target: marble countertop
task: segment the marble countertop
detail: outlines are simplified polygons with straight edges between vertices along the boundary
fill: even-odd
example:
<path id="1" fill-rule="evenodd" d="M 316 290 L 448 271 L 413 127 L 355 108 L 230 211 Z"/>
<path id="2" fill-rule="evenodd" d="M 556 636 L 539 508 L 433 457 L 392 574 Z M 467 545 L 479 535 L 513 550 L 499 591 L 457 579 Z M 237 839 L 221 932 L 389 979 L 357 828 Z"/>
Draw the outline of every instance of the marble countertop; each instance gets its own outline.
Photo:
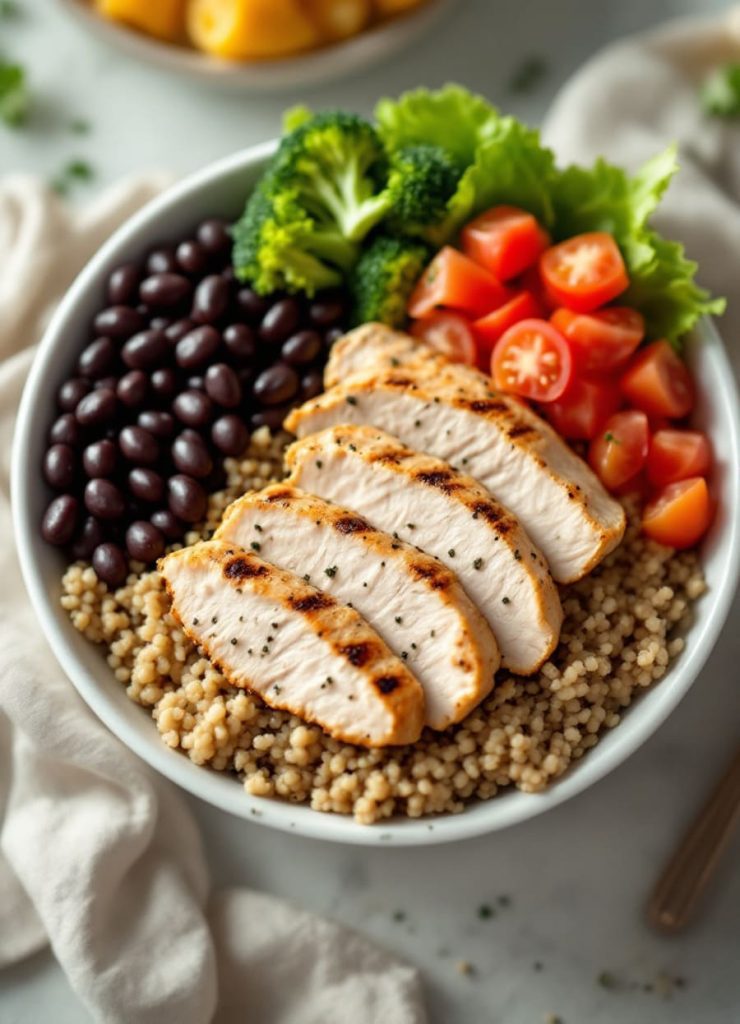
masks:
<path id="1" fill-rule="evenodd" d="M 594 788 L 555 811 L 502 833 L 452 846 L 408 850 L 344 848 L 280 834 L 231 818 L 193 798 L 187 798 L 201 824 L 214 877 L 221 884 L 244 884 L 270 891 L 358 928 L 420 968 L 426 982 L 431 1024 L 544 1024 L 551 1014 L 566 1024 L 728 1024 L 740 1020 L 740 837 L 736 837 L 693 928 L 673 940 L 653 935 L 643 921 L 644 902 L 657 872 L 738 742 L 740 631 L 729 627 L 689 696 L 658 734 L 626 764 Z M 97 170 L 94 183 L 79 190 L 81 200 L 100 184 L 148 167 L 183 173 L 232 150 L 276 134 L 282 109 L 295 100 L 369 110 L 377 95 L 456 78 L 519 115 L 539 120 L 554 92 L 578 64 L 603 43 L 677 14 L 697 11 L 693 0 L 628 0 L 607 4 L 578 0 L 467 0 L 410 53 L 350 80 L 296 95 L 258 96 L 219 92 L 145 67 L 85 36 L 48 0 L 24 0 L 18 24 L 3 31 L 2 49 L 29 65 L 38 107 L 27 131 L 0 134 L 0 173 L 22 170 L 53 178 L 67 159 L 88 158 Z M 0 1019 L 6 1024 L 82 1024 L 89 1019 L 48 951 L 0 975 Z M 548 75 L 531 95 L 512 95 L 507 84 L 522 59 L 534 54 L 547 57 Z M 78 116 L 90 121 L 90 135 L 71 136 L 67 124 Z M 718 0 L 704 0 L 703 10 L 726 6 Z M 740 602 L 736 602 L 731 621 L 740 622 Z M 459 970 L 461 960 L 472 965 L 469 974 Z"/>

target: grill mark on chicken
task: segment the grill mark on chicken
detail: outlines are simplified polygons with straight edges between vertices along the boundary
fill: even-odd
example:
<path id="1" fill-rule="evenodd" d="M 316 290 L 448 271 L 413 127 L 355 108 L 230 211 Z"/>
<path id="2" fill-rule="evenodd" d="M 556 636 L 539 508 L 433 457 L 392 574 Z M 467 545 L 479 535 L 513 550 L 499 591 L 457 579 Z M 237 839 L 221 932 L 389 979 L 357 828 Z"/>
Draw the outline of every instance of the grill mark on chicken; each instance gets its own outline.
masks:
<path id="1" fill-rule="evenodd" d="M 290 497 L 291 492 L 288 490 L 274 490 L 264 499 L 268 502 L 275 503 Z"/>
<path id="2" fill-rule="evenodd" d="M 370 643 L 356 643 L 343 646 L 339 648 L 340 653 L 344 655 L 351 664 L 357 667 L 361 667 L 366 664 L 375 656 Z"/>
<path id="3" fill-rule="evenodd" d="M 320 593 L 316 593 L 299 597 L 293 597 L 289 598 L 289 603 L 294 610 L 301 612 L 309 612 L 316 611 L 328 608 L 335 604 L 334 600 L 330 596 Z"/>
<path id="4" fill-rule="evenodd" d="M 261 577 L 267 575 L 268 571 L 266 566 L 257 564 L 250 562 L 247 557 L 239 556 L 226 563 L 223 570 L 224 577 L 232 581 L 238 581 L 254 577 Z"/>
<path id="5" fill-rule="evenodd" d="M 372 529 L 368 523 L 359 516 L 343 515 L 331 521 L 333 526 L 339 533 L 346 534 L 368 532 Z"/>
<path id="6" fill-rule="evenodd" d="M 410 565 L 411 570 L 417 578 L 427 580 L 432 588 L 436 590 L 447 590 L 450 586 L 451 580 L 443 565 L 438 568 L 430 565 L 415 562 Z"/>
<path id="7" fill-rule="evenodd" d="M 396 690 L 399 685 L 399 681 L 397 677 L 391 676 L 383 676 L 373 680 L 373 682 L 380 692 L 386 695 L 391 693 Z"/>
<path id="8" fill-rule="evenodd" d="M 445 493 L 450 493 L 459 489 L 460 485 L 452 479 L 452 473 L 443 469 L 439 471 L 419 471 L 413 474 L 420 482 L 439 489 Z"/>
<path id="9" fill-rule="evenodd" d="M 473 412 L 481 414 L 500 413 L 510 413 L 510 410 L 506 403 L 500 400 L 492 399 L 487 400 L 460 400 L 458 404 L 462 407 L 470 409 Z"/>
<path id="10" fill-rule="evenodd" d="M 510 439 L 521 438 L 529 436 L 533 438 L 537 436 L 537 431 L 531 426 L 522 422 L 521 423 L 517 423 L 508 429 L 507 434 Z"/>

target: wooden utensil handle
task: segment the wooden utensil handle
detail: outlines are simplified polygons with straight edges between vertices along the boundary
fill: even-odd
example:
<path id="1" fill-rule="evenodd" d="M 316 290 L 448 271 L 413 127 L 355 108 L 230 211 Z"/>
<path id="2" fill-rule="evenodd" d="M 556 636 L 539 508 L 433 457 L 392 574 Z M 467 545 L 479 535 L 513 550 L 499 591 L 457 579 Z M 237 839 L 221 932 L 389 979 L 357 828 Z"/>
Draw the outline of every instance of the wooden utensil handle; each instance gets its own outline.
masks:
<path id="1" fill-rule="evenodd" d="M 683 839 L 659 880 L 648 904 L 647 914 L 650 925 L 664 932 L 675 932 L 684 927 L 691 917 L 699 897 L 708 883 L 734 829 L 740 818 L 740 750 L 720 780 L 709 800 Z"/>

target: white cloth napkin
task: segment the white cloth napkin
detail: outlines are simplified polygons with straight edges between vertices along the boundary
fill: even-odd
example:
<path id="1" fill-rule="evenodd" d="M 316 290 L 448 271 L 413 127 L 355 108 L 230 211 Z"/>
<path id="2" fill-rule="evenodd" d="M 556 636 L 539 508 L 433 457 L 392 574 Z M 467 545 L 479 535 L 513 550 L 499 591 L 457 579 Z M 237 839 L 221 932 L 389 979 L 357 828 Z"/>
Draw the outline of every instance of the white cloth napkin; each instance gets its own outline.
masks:
<path id="1" fill-rule="evenodd" d="M 296 909 L 275 898 L 244 890 L 210 891 L 209 878 L 196 825 L 175 788 L 140 762 L 88 711 L 47 650 L 25 595 L 12 542 L 0 547 L 0 968 L 50 943 L 71 984 L 96 1019 L 107 1024 L 344 1024 L 423 1024 L 425 1018 L 417 973 L 346 929 Z M 161 175 L 122 182 L 82 213 L 70 210 L 36 181 L 18 177 L 0 180 L 0 534 L 11 539 L 8 478 L 10 442 L 15 410 L 36 341 L 56 301 L 89 256 L 121 221 L 165 185 Z"/>
<path id="2" fill-rule="evenodd" d="M 75 989 L 98 1021 L 196 1024 L 252 1021 L 256 1024 L 423 1024 L 417 974 L 340 927 L 296 910 L 271 897 L 235 890 L 211 894 L 199 838 L 179 795 L 127 751 L 87 711 L 42 644 L 23 590 L 12 546 L 0 552 L 0 810 L 0 965 L 12 963 L 49 941 Z M 700 111 L 695 88 L 706 71 L 718 62 L 740 57 L 740 11 L 719 19 L 678 23 L 612 47 L 589 63 L 560 94 L 546 123 L 545 136 L 563 160 L 589 161 L 601 153 L 632 168 L 672 139 L 680 142 L 683 170 L 666 199 L 659 226 L 686 242 L 689 254 L 700 261 L 702 282 L 731 298 L 740 258 L 740 131 L 737 124 L 707 119 Z M 31 180 L 10 179 L 0 184 L 0 531 L 9 538 L 7 460 L 15 407 L 34 345 L 54 303 L 82 263 L 114 226 L 162 184 L 156 178 L 123 183 L 82 214 L 73 214 Z M 723 328 L 731 347 L 740 325 L 740 310 L 731 306 Z"/>

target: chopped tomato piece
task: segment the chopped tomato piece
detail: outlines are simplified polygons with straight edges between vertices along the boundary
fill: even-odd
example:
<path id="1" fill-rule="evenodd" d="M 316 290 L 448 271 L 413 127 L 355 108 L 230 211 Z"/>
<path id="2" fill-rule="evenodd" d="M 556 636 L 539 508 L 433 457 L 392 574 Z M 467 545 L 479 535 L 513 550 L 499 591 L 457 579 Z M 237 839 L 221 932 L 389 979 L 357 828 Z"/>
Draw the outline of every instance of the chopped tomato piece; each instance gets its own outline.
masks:
<path id="1" fill-rule="evenodd" d="M 540 258 L 539 265 L 543 280 L 551 297 L 557 304 L 579 312 L 589 312 L 612 300 L 627 288 L 629 281 L 622 256 L 612 236 L 604 232 L 594 232 L 576 236 L 552 247 L 544 252 Z"/>
<path id="2" fill-rule="evenodd" d="M 561 436 L 573 440 L 591 440 L 598 434 L 607 420 L 619 409 L 621 398 L 617 385 L 608 381 L 590 380 L 574 377 L 564 394 L 558 399 L 543 406 L 541 410 L 543 414 Z"/>
<path id="3" fill-rule="evenodd" d="M 535 263 L 550 241 L 549 237 L 533 215 L 516 207 L 501 205 L 488 210 L 466 225 L 462 232 L 462 244 L 464 252 L 479 264 L 493 273 L 499 280 L 508 281 Z"/>
<path id="4" fill-rule="evenodd" d="M 608 490 L 616 490 L 633 478 L 642 468 L 646 461 L 649 445 L 649 428 L 647 415 L 634 409 L 615 413 L 607 420 L 598 436 L 593 439 L 589 447 L 588 461 Z"/>
<path id="5" fill-rule="evenodd" d="M 702 431 L 675 429 L 662 429 L 655 432 L 651 441 L 647 462 L 647 469 L 650 482 L 657 486 L 662 486 L 691 477 L 705 475 L 710 467 L 711 459 L 711 447 L 707 437 Z"/>
<path id="6" fill-rule="evenodd" d="M 638 311 L 628 307 L 615 306 L 585 314 L 562 308 L 557 309 L 551 318 L 552 323 L 563 333 L 570 343 L 576 367 L 584 373 L 607 373 L 624 364 L 643 340 L 645 329 L 644 319 Z"/>
<path id="7" fill-rule="evenodd" d="M 621 380 L 622 392 L 631 403 L 651 416 L 679 419 L 687 415 L 694 405 L 694 388 L 689 370 L 667 341 L 659 340 L 651 344 L 634 356 Z"/>
<path id="8" fill-rule="evenodd" d="M 549 402 L 561 397 L 572 377 L 572 360 L 567 343 L 562 336 L 548 321 L 533 318 L 518 322 L 507 330 L 495 346 L 491 361 L 491 371 L 496 388 L 536 401 Z"/>
<path id="9" fill-rule="evenodd" d="M 533 295 L 539 306 L 544 310 L 550 312 L 555 308 L 556 304 L 552 300 L 548 293 L 541 275 L 538 264 L 527 269 L 519 278 L 519 285 Z"/>
<path id="10" fill-rule="evenodd" d="M 449 246 L 445 246 L 434 257 L 418 282 L 409 300 L 408 313 L 413 318 L 424 317 L 439 307 L 448 307 L 479 317 L 507 301 L 511 293 L 493 275 L 463 254 Z"/>
<path id="11" fill-rule="evenodd" d="M 540 317 L 542 312 L 536 299 L 530 292 L 522 291 L 497 309 L 478 319 L 472 324 L 478 344 L 478 364 L 488 373 L 490 366 L 490 358 L 493 347 L 509 327 L 524 319 Z"/>
<path id="12" fill-rule="evenodd" d="M 422 340 L 454 362 L 464 363 L 472 365 L 476 362 L 476 346 L 472 326 L 468 320 L 459 314 L 447 311 L 438 311 L 414 322 L 411 328 L 411 335 Z"/>
<path id="13" fill-rule="evenodd" d="M 694 477 L 669 484 L 644 508 L 642 523 L 644 533 L 659 543 L 676 548 L 688 548 L 696 544 L 708 529 L 713 516 L 713 507 L 704 477 Z"/>

